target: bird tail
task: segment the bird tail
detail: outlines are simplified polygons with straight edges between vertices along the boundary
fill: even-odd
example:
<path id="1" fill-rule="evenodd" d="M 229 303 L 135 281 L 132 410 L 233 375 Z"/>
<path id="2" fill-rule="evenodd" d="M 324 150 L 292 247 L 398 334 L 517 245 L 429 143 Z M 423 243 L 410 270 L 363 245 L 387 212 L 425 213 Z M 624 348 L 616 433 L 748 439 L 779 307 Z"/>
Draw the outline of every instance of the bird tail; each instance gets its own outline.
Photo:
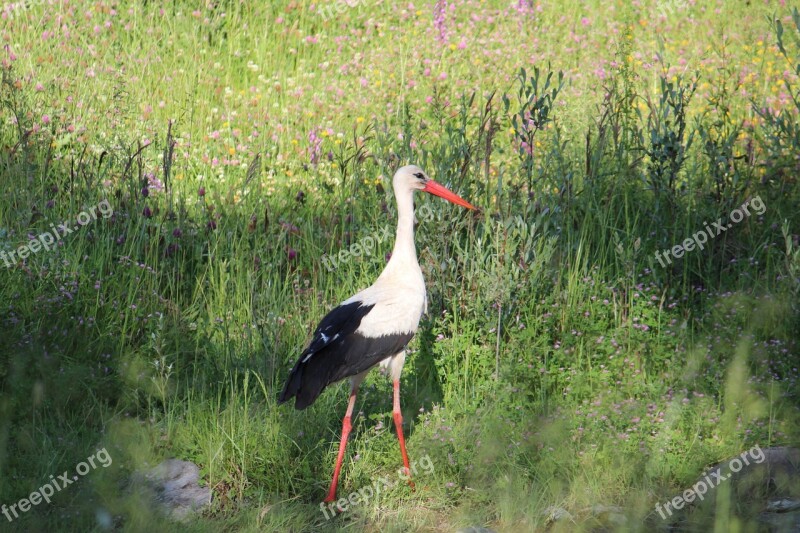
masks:
<path id="1" fill-rule="evenodd" d="M 328 383 L 321 379 L 314 377 L 314 371 L 306 376 L 304 370 L 307 365 L 299 362 L 291 371 L 284 387 L 278 398 L 278 404 L 284 403 L 295 397 L 295 409 L 302 410 L 311 405 L 324 390 Z"/>
<path id="2" fill-rule="evenodd" d="M 283 389 L 278 398 L 278 404 L 282 404 L 296 396 L 299 391 L 302 379 L 301 376 L 302 371 L 297 364 L 291 371 Z"/>

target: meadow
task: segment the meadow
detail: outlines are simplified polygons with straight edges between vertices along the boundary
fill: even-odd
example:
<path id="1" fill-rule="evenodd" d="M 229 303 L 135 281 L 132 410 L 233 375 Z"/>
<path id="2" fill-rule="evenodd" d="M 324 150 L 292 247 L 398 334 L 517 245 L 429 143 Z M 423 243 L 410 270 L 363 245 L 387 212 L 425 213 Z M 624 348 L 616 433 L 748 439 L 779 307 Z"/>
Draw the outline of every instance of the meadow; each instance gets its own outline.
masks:
<path id="1" fill-rule="evenodd" d="M 0 514 L 0 531 L 453 531 L 480 526 L 495 531 L 773 531 L 762 521 L 763 493 L 722 483 L 709 498 L 663 518 L 656 507 L 684 493 L 710 466 L 759 448 L 800 445 L 800 12 L 783 0 L 427 1 L 124 2 L 51 0 L 0 5 L 0 503 L 10 506 L 66 472 L 78 471 L 74 481 L 12 520 Z M 391 252 L 396 216 L 390 181 L 395 168 L 412 162 L 480 209 L 475 213 L 418 194 L 417 251 L 428 288 L 428 311 L 410 348 L 402 380 L 405 429 L 410 458 L 417 461 L 416 491 L 395 480 L 401 461 L 392 421 L 391 382 L 374 370 L 361 389 L 339 490 L 340 497 L 373 487 L 373 495 L 332 518 L 319 507 L 331 477 L 349 385 L 333 385 L 306 411 L 275 403 L 289 370 L 325 312 L 376 279 Z M 129 481 L 169 457 L 195 462 L 214 497 L 211 504 L 177 525 Z M 103 451 L 108 460 L 80 469 Z"/>

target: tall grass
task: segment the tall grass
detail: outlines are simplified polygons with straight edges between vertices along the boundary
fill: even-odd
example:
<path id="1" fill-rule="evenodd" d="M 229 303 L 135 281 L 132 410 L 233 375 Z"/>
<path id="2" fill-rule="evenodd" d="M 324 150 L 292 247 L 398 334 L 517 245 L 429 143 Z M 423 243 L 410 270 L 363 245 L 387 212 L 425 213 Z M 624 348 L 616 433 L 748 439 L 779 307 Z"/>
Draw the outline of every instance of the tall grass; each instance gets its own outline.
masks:
<path id="1" fill-rule="evenodd" d="M 472 27 L 471 55 L 459 55 L 460 40 L 437 45 L 428 6 L 362 5 L 326 22 L 306 3 L 241 4 L 229 1 L 201 9 L 179 3 L 118 7 L 31 6 L 11 19 L 6 33 L 14 38 L 2 65 L 0 163 L 6 193 L 0 200 L 0 249 L 10 253 L 46 229 L 108 199 L 115 213 L 78 229 L 52 248 L 0 267 L 0 502 L 10 505 L 105 445 L 114 465 L 96 472 L 4 527 L 16 530 L 170 530 L 174 526 L 126 483 L 130 475 L 172 456 L 196 462 L 215 497 L 211 506 L 182 527 L 192 531 L 443 530 L 482 524 L 501 531 L 665 528 L 652 506 L 681 492 L 705 467 L 752 446 L 797 445 L 800 260 L 798 237 L 798 96 L 800 15 L 783 10 L 770 19 L 722 4 L 743 44 L 762 39 L 763 82 L 736 71 L 679 72 L 684 24 L 625 4 L 588 2 L 586 14 L 520 3 L 518 11 L 467 1 L 445 19 L 453 33 Z M 303 413 L 276 406 L 276 395 L 308 333 L 329 308 L 372 282 L 385 263 L 389 240 L 329 271 L 320 260 L 394 224 L 391 173 L 412 161 L 482 209 L 476 214 L 458 212 L 432 198 L 415 198 L 434 214 L 417 228 L 417 245 L 430 303 L 410 350 L 402 385 L 410 458 L 430 457 L 435 470 L 418 478 L 416 493 L 401 484 L 329 521 L 318 509 L 332 469 L 347 385 L 335 385 Z M 391 422 L 391 384 L 376 372 L 363 385 L 339 494 L 345 495 L 395 472 L 401 461 Z M 748 217 L 693 252 L 663 267 L 655 257 L 755 196 L 764 201 L 765 213 Z M 757 513 L 723 490 L 716 512 L 688 514 L 693 527 L 755 529 Z M 754 50 L 694 34 L 685 39 L 730 64 L 744 64 Z M 507 31 L 517 31 L 525 44 L 540 31 L 551 32 L 537 53 L 552 60 L 525 67 L 530 51 L 505 42 Z M 585 66 L 605 41 L 600 23 L 616 31 L 602 76 L 588 77 Z M 659 56 L 648 69 L 646 48 L 654 43 L 647 23 L 659 24 Z M 694 24 L 713 24 L 713 15 L 692 5 Z M 24 33 L 40 23 L 54 34 L 35 40 Z M 482 63 L 483 50 L 504 52 L 503 61 Z M 778 79 L 786 97 L 782 104 L 771 89 Z"/>

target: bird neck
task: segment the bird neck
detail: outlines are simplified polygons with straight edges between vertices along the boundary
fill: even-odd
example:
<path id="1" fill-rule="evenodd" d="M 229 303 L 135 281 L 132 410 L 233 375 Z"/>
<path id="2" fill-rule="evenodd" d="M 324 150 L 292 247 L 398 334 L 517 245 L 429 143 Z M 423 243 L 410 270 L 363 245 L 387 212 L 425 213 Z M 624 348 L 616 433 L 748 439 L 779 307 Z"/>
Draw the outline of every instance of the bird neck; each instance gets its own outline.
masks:
<path id="1" fill-rule="evenodd" d="M 395 242 L 390 262 L 401 263 L 409 262 L 417 264 L 417 258 L 414 240 L 414 220 L 413 197 L 413 191 L 409 190 L 399 191 L 395 190 L 395 194 L 398 211 L 398 222 Z"/>

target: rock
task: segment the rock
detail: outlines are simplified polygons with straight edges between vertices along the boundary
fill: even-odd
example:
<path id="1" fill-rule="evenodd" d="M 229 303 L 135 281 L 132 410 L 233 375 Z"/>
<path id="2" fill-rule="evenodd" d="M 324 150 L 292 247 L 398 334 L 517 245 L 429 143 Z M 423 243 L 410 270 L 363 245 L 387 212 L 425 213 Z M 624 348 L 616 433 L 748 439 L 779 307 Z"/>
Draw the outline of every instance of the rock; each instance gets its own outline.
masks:
<path id="1" fill-rule="evenodd" d="M 624 526 L 628 521 L 623 508 L 616 506 L 596 505 L 592 507 L 591 513 L 594 517 L 604 523 L 619 527 Z"/>
<path id="2" fill-rule="evenodd" d="M 546 523 L 549 524 L 553 522 L 565 520 L 572 520 L 573 518 L 571 514 L 566 510 L 560 507 L 552 506 L 545 509 L 544 513 L 546 516 Z"/>
<path id="3" fill-rule="evenodd" d="M 800 509 L 800 500 L 796 500 L 785 498 L 780 499 L 774 499 L 768 502 L 766 510 L 768 512 L 787 512 L 796 510 Z"/>
<path id="4" fill-rule="evenodd" d="M 199 486 L 200 472 L 199 467 L 192 462 L 175 459 L 167 459 L 149 471 L 134 473 L 132 481 L 133 485 L 147 489 L 165 514 L 177 520 L 183 520 L 188 517 L 194 512 L 209 504 L 212 498 L 211 488 Z"/>
<path id="5" fill-rule="evenodd" d="M 800 500 L 784 499 L 772 500 L 767 504 L 767 510 L 758 516 L 759 522 L 769 525 L 769 531 L 778 532 L 790 532 L 795 533 L 800 532 Z"/>

